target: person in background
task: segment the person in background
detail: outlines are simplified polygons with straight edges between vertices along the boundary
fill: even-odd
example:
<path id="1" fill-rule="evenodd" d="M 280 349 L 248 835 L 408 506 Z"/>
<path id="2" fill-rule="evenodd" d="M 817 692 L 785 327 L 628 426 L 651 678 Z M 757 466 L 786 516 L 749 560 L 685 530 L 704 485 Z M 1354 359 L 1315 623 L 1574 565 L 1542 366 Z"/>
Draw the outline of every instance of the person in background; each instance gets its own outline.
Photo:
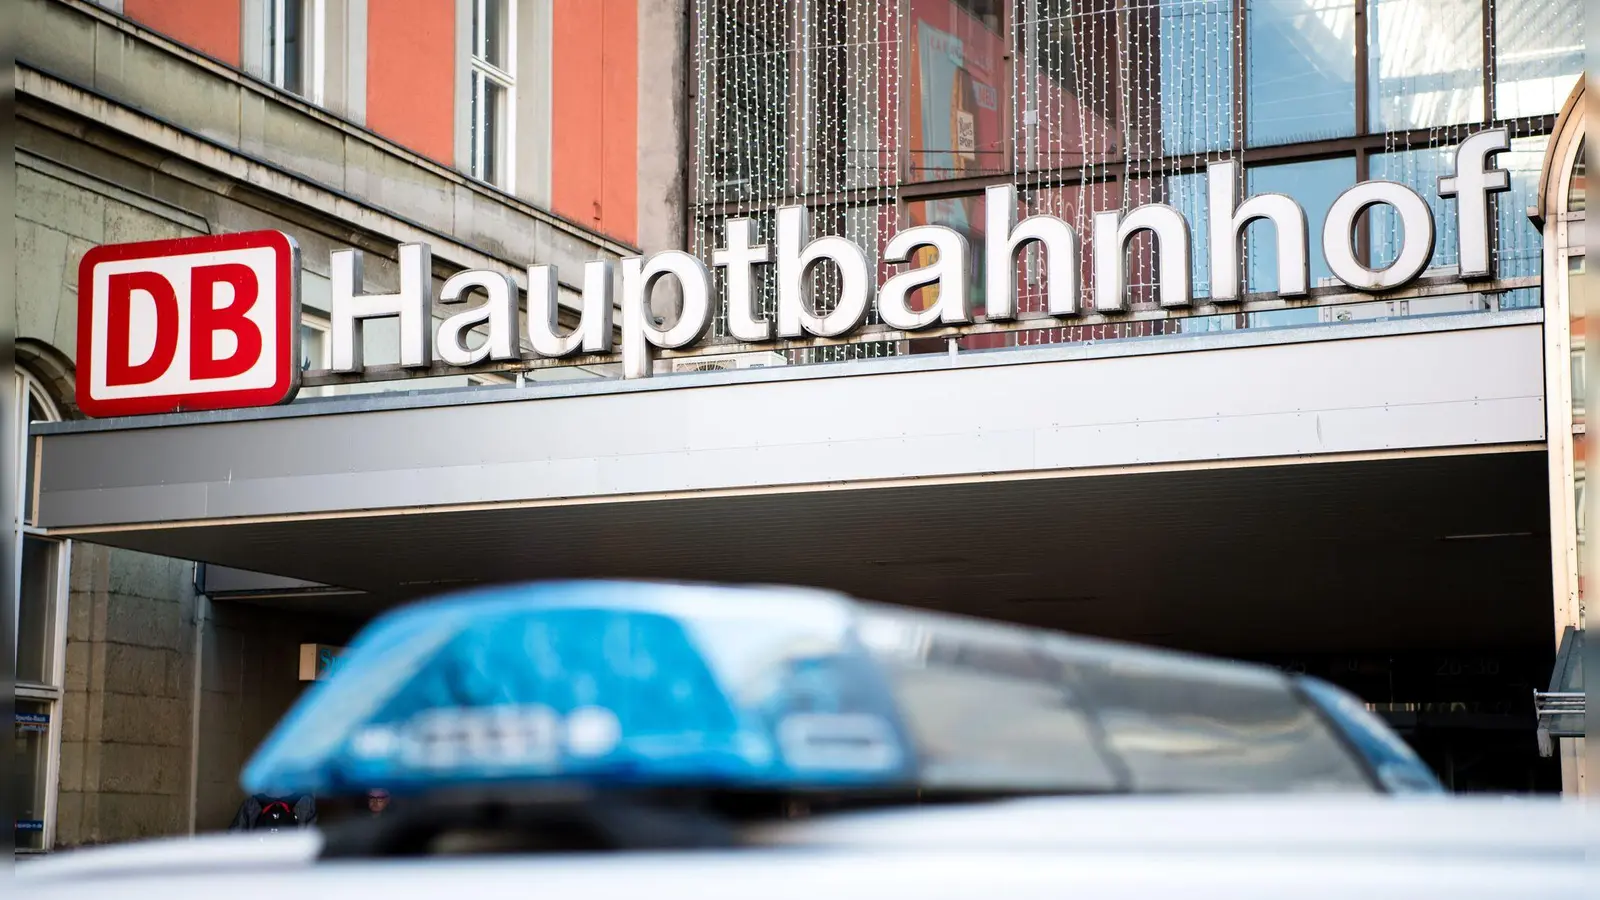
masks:
<path id="1" fill-rule="evenodd" d="M 267 831 L 274 832 L 313 827 L 317 821 L 317 812 L 314 798 L 309 795 L 294 795 L 286 797 L 273 797 L 258 794 L 247 798 L 242 804 L 228 830 L 233 831 Z"/>

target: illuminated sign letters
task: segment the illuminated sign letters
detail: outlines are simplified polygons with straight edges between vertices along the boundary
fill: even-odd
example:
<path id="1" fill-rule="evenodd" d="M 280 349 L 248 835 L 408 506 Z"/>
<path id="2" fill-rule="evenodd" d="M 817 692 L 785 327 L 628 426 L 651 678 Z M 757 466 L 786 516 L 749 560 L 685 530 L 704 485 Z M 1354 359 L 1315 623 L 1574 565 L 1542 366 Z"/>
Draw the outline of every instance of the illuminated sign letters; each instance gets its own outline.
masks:
<path id="1" fill-rule="evenodd" d="M 436 301 L 453 312 L 435 325 L 431 251 L 425 243 L 400 246 L 398 291 L 366 293 L 360 250 L 336 250 L 331 257 L 331 368 L 338 373 L 362 373 L 363 324 L 375 318 L 399 318 L 399 366 L 410 371 L 520 360 L 523 335 L 538 358 L 613 353 L 613 327 L 620 325 L 623 372 L 628 379 L 649 376 L 657 350 L 683 350 L 703 340 L 723 299 L 731 338 L 747 344 L 845 338 L 876 311 L 887 328 L 903 332 L 972 323 L 976 253 L 985 263 L 985 315 L 990 322 L 1018 318 L 1016 263 L 1020 253 L 1037 246 L 1047 278 L 1045 315 L 1066 319 L 1082 315 L 1081 238 L 1089 238 L 1093 313 L 1115 315 L 1129 310 L 1128 242 L 1147 232 L 1154 240 L 1156 300 L 1165 309 L 1192 305 L 1191 228 L 1205 229 L 1212 304 L 1243 300 L 1242 246 L 1247 227 L 1259 222 L 1275 245 L 1277 293 L 1292 298 L 1309 293 L 1309 241 L 1319 238 L 1330 273 L 1353 290 L 1374 293 L 1398 289 L 1424 273 L 1433 258 L 1438 227 L 1428 200 L 1406 184 L 1371 180 L 1346 189 L 1332 204 L 1319 235 L 1311 235 L 1302 205 L 1283 193 L 1243 196 L 1244 170 L 1232 160 L 1207 165 L 1207 222 L 1191 223 L 1174 207 L 1160 203 L 1093 213 L 1088 236 L 1054 215 L 1019 216 L 1014 185 L 988 188 L 985 247 L 973 248 L 959 231 L 936 225 L 913 226 L 888 238 L 881 262 L 900 268 L 878 284 L 876 263 L 866 249 L 842 236 L 810 234 L 811 212 L 801 205 L 778 208 L 769 244 L 759 244 L 755 221 L 742 217 L 725 222 L 724 243 L 705 260 L 681 250 L 584 265 L 580 321 L 570 332 L 559 323 L 557 271 L 550 265 L 528 265 L 525 327 L 515 282 L 503 272 L 469 269 L 446 280 Z M 277 403 L 291 398 L 298 385 L 298 250 L 285 234 L 255 233 L 96 248 L 85 257 L 80 278 L 79 403 L 87 414 L 100 416 Z M 1454 199 L 1461 279 L 1491 278 L 1491 195 L 1510 189 L 1510 175 L 1491 160 L 1510 145 L 1505 128 L 1475 133 L 1456 148 L 1454 172 L 1437 180 L 1437 196 Z M 1377 206 L 1389 207 L 1401 226 L 1399 253 L 1382 267 L 1370 268 L 1358 258 L 1355 235 L 1362 213 Z M 670 279 L 680 299 L 678 313 L 663 322 L 652 313 L 651 295 Z M 820 311 L 813 303 L 807 275 L 820 266 L 832 270 L 832 296 Z M 769 318 L 757 306 L 758 267 L 771 267 L 777 302 Z M 912 294 L 932 286 L 938 294 L 928 308 L 913 308 Z M 725 298 L 713 297 L 713 270 L 721 270 Z M 620 293 L 613 322 L 615 269 L 620 267 Z"/>
<path id="2" fill-rule="evenodd" d="M 710 254 L 711 267 L 723 270 L 729 335 L 741 343 L 845 337 L 861 326 L 874 307 L 887 327 L 902 331 L 972 323 L 973 250 L 959 231 L 939 226 L 914 226 L 889 238 L 882 259 L 890 265 L 911 265 L 915 251 L 932 249 L 931 260 L 893 274 L 878 286 L 867 250 L 842 236 L 809 234 L 810 210 L 792 205 L 776 210 L 772 246 L 758 244 L 753 220 L 737 217 L 726 222 L 724 246 Z M 428 248 L 410 244 L 401 248 L 402 286 L 397 295 L 362 295 L 358 252 L 335 253 L 333 355 L 337 372 L 359 372 L 360 320 L 394 314 L 401 318 L 402 366 L 427 369 L 436 357 L 454 366 L 516 358 L 514 294 L 500 275 L 477 271 L 458 274 L 444 287 L 441 303 L 459 302 L 466 287 L 484 288 L 488 304 L 448 318 L 429 341 Z M 1422 274 L 1433 257 L 1437 226 L 1427 200 L 1411 188 L 1395 182 L 1367 181 L 1345 190 L 1330 208 L 1319 239 L 1331 273 L 1355 291 L 1380 292 L 1400 288 Z M 680 250 L 621 260 L 621 354 L 625 378 L 648 377 L 656 349 L 684 349 L 702 340 L 715 314 L 712 273 L 701 259 Z M 1309 232 L 1305 210 L 1291 197 L 1273 192 L 1240 198 L 1243 173 L 1237 162 L 1221 161 L 1207 166 L 1210 303 L 1236 302 L 1243 298 L 1242 245 L 1247 227 L 1257 221 L 1271 226 L 1279 295 L 1295 297 L 1309 293 Z M 1047 276 L 1046 314 L 1067 319 L 1080 314 L 1080 237 L 1070 223 L 1041 214 L 1018 220 L 1015 187 L 1001 184 L 986 191 L 986 315 L 991 322 L 1017 318 L 1015 259 L 1031 244 L 1042 248 Z M 1092 216 L 1093 311 L 1111 315 L 1128 311 L 1127 244 L 1143 231 L 1154 238 L 1157 300 L 1164 309 L 1191 306 L 1191 223 L 1173 206 L 1153 202 L 1125 211 L 1099 211 Z M 1462 278 L 1484 278 L 1489 274 L 1489 194 L 1510 189 L 1508 172 L 1491 167 L 1491 156 L 1510 147 L 1506 130 L 1494 129 L 1474 135 L 1457 148 L 1455 173 L 1438 181 L 1439 196 L 1456 198 Z M 551 358 L 611 351 L 611 266 L 593 261 L 584 270 L 583 314 L 576 330 L 563 335 L 556 323 L 556 272 L 551 266 L 529 266 L 528 339 L 536 355 Z M 1355 231 L 1362 212 L 1379 205 L 1391 207 L 1402 226 L 1397 258 L 1379 269 L 1369 268 L 1357 259 Z M 659 323 L 652 313 L 651 294 L 667 278 L 676 282 L 683 302 L 673 322 Z M 810 270 L 829 266 L 838 274 L 825 313 L 813 307 L 806 285 Z M 757 266 L 774 267 L 776 313 L 770 321 L 757 311 L 755 292 Z M 461 340 L 466 328 L 487 326 L 488 342 L 469 354 Z M 938 298 L 929 309 L 911 309 L 912 293 L 936 285 Z"/>

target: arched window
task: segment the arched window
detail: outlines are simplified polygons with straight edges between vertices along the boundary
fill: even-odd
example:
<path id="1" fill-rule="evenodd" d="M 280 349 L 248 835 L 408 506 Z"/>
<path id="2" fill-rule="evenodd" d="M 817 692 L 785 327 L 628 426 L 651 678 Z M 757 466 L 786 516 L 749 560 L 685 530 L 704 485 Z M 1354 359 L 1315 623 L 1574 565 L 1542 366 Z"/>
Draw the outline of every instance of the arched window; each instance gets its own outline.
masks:
<path id="1" fill-rule="evenodd" d="M 16 610 L 16 740 L 15 845 L 19 851 L 47 851 L 53 843 L 61 735 L 61 715 L 65 677 L 65 644 L 70 543 L 41 534 L 34 526 L 35 503 L 34 476 L 36 469 L 35 441 L 28 436 L 30 423 L 60 420 L 60 410 L 41 380 L 20 366 L 16 369 L 14 392 L 18 459 L 25 461 L 19 470 L 18 500 L 11 513 L 17 529 Z"/>

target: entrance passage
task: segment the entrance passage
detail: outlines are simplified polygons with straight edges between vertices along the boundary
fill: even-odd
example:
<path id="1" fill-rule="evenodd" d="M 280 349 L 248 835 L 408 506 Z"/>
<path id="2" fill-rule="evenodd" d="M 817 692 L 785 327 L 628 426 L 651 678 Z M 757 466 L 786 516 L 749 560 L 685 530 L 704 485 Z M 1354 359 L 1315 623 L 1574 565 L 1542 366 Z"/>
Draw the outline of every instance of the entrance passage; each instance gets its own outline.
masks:
<path id="1" fill-rule="evenodd" d="M 1518 313 L 1179 339 L 1170 353 L 1086 346 L 790 370 L 753 370 L 672 380 L 474 391 L 460 399 L 359 398 L 242 414 L 203 414 L 165 421 L 44 425 L 37 486 L 41 524 L 53 534 L 328 586 L 267 601 L 309 616 L 366 616 L 405 600 L 467 585 L 533 578 L 613 577 L 795 583 L 837 588 L 865 598 L 1274 663 L 1344 683 L 1403 727 L 1444 778 L 1463 788 L 1545 790 L 1559 774 L 1537 755 L 1531 692 L 1549 677 L 1553 628 L 1541 327 Z"/>

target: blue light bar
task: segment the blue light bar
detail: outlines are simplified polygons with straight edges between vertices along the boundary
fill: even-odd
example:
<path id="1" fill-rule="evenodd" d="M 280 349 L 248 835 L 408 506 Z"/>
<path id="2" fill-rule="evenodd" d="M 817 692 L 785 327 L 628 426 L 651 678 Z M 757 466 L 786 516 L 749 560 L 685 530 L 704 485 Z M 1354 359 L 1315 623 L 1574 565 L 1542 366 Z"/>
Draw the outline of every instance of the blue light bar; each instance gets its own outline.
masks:
<path id="1" fill-rule="evenodd" d="M 335 676 L 313 685 L 247 765 L 241 781 L 249 793 L 348 795 L 378 787 L 401 795 L 445 788 L 575 782 L 599 786 L 818 789 L 911 787 L 1003 791 L 1111 790 L 1136 786 L 1178 790 L 1195 777 L 1185 759 L 1203 759 L 1207 785 L 1233 777 L 1245 783 L 1277 770 L 1286 785 L 1358 790 L 1370 785 L 1358 766 L 1275 672 L 1073 639 L 1042 632 L 867 605 L 836 594 L 805 589 L 618 582 L 569 582 L 495 588 L 410 607 L 378 618 L 349 647 Z M 1166 711 L 1161 704 L 1198 676 L 1216 690 Z M 1211 718 L 1194 713 L 1208 703 L 1225 702 Z M 1142 700 L 1118 699 L 1132 685 Z"/>

